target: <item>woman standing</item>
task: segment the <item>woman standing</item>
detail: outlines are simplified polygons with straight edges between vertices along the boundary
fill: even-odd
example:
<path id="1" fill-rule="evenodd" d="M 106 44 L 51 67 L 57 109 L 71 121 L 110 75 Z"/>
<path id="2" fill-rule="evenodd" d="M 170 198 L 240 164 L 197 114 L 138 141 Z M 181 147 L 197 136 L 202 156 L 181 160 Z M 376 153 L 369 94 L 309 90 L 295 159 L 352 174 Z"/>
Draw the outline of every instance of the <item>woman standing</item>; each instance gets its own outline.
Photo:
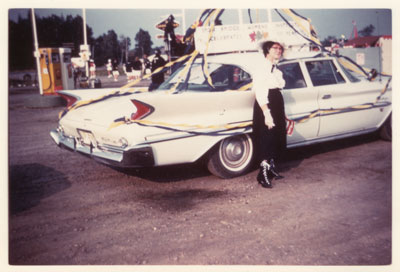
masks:
<path id="1" fill-rule="evenodd" d="M 253 129 L 256 142 L 259 148 L 261 160 L 260 167 L 260 171 L 257 177 L 258 182 L 265 188 L 272 188 L 272 178 L 283 178 L 275 171 L 275 161 L 286 147 L 286 124 L 283 98 L 281 91 L 285 84 L 282 72 L 275 66 L 282 56 L 283 50 L 283 46 L 277 42 L 267 41 L 262 44 L 262 48 L 265 58 L 264 66 L 253 76 L 253 87 L 255 91 L 256 99 L 254 107 L 253 124 Z"/>
<path id="2" fill-rule="evenodd" d="M 108 59 L 108 63 L 106 65 L 108 76 L 108 78 L 111 78 L 112 76 L 112 66 L 111 59 Z"/>
<path id="3" fill-rule="evenodd" d="M 112 72 L 114 79 L 114 81 L 118 81 L 119 73 L 119 67 L 117 59 L 114 59 L 112 63 Z"/>

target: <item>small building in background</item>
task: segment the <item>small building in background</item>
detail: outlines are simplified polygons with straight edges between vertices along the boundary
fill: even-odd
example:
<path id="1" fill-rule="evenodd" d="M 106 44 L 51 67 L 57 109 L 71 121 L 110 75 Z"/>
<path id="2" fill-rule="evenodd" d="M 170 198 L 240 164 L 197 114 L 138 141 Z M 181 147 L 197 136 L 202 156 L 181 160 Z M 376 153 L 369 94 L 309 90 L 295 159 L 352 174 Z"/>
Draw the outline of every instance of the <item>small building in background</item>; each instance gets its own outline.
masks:
<path id="1" fill-rule="evenodd" d="M 390 75 L 392 74 L 392 35 L 384 35 L 382 36 L 374 36 L 360 37 L 354 38 L 345 42 L 343 48 L 338 49 L 339 53 L 346 56 L 351 58 L 356 61 L 360 65 L 371 69 L 373 68 L 382 73 Z"/>

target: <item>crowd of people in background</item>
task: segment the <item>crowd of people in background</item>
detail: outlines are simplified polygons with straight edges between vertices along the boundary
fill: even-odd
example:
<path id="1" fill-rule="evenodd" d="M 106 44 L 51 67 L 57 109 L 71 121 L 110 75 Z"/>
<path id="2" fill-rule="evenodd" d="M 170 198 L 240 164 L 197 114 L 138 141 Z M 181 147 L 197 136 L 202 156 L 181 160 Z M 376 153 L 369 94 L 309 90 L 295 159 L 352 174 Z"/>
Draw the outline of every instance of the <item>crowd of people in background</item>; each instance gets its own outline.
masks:
<path id="1" fill-rule="evenodd" d="M 137 79 L 141 77 L 144 70 L 144 65 L 137 55 L 133 61 L 129 60 L 128 60 L 126 64 L 123 65 L 123 69 L 125 73 L 127 76 L 127 81 L 130 82 Z"/>
<path id="2" fill-rule="evenodd" d="M 131 82 L 138 79 L 147 74 L 151 74 L 158 68 L 163 66 L 167 63 L 165 59 L 161 56 L 160 50 L 156 50 L 151 62 L 146 54 L 144 54 L 141 60 L 137 55 L 133 59 L 129 59 L 126 63 L 123 64 L 122 68 L 127 76 L 127 82 Z M 153 83 L 150 86 L 150 90 L 154 89 L 160 85 L 164 80 L 164 72 L 154 74 L 151 78 Z"/>
<path id="3" fill-rule="evenodd" d="M 161 55 L 161 51 L 157 49 L 154 56 L 150 60 L 148 55 L 144 54 L 141 59 L 137 56 L 128 59 L 126 63 L 121 64 L 117 59 L 108 59 L 105 65 L 107 73 L 107 77 L 111 79 L 112 78 L 115 82 L 119 81 L 120 73 L 122 72 L 126 74 L 126 78 L 127 82 L 131 82 L 138 79 L 143 77 L 145 75 L 152 74 L 151 81 L 149 88 L 150 91 L 156 88 L 162 83 L 164 82 L 164 72 L 162 72 L 151 74 L 160 67 L 164 67 L 167 62 Z M 79 83 L 85 75 L 84 71 L 84 67 L 81 67 L 74 65 L 74 80 L 75 88 L 80 88 Z M 93 60 L 91 58 L 88 62 L 88 66 L 89 70 L 88 80 L 97 80 L 96 70 L 96 66 Z"/>

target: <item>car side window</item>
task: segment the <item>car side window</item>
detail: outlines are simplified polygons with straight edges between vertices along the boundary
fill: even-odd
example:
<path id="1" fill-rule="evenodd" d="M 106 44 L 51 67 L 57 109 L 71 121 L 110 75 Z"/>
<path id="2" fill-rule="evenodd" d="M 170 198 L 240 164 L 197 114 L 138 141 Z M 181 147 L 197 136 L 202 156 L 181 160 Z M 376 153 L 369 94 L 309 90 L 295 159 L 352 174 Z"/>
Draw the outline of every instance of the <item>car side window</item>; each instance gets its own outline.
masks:
<path id="1" fill-rule="evenodd" d="M 230 65 L 222 65 L 209 74 L 212 80 L 213 85 L 215 89 L 211 91 L 217 91 L 234 90 L 238 89 L 244 85 L 251 82 L 251 78 L 249 74 L 240 68 L 236 66 Z"/>
<path id="2" fill-rule="evenodd" d="M 312 82 L 314 86 L 330 85 L 333 84 L 344 83 L 345 81 L 341 74 L 340 74 L 335 66 L 331 60 L 323 60 L 321 61 L 312 61 L 306 62 L 306 66 L 310 76 Z"/>
<path id="3" fill-rule="evenodd" d="M 299 63 L 295 62 L 297 63 L 291 63 L 287 64 L 279 65 L 279 69 L 282 71 L 284 80 L 285 80 L 285 84 L 284 89 L 292 89 L 308 87 L 304 79 Z"/>

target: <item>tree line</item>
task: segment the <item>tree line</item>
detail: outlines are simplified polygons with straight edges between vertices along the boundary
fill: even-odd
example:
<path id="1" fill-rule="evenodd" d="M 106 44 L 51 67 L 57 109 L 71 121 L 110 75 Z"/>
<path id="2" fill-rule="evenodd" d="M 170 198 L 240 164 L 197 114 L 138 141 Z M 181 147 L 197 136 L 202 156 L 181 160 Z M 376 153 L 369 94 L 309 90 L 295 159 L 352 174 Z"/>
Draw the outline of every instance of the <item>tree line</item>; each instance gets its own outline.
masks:
<path id="1" fill-rule="evenodd" d="M 119 38 L 115 30 L 110 30 L 96 38 L 93 35 L 92 27 L 86 26 L 87 30 L 87 41 L 90 46 L 92 57 L 97 67 L 105 64 L 108 59 L 116 59 L 121 63 L 135 56 L 142 57 L 143 53 L 149 55 L 153 52 L 151 38 L 148 32 L 142 29 L 137 32 L 133 49 L 129 49 L 132 47 L 130 38 L 122 35 Z M 36 17 L 37 34 L 39 47 L 43 48 L 50 47 L 70 47 L 72 50 L 72 57 L 79 57 L 80 45 L 84 43 L 83 32 L 83 18 L 79 15 L 73 17 L 72 15 L 64 16 L 52 15 L 48 17 Z M 26 18 L 18 18 L 17 23 L 9 19 L 9 70 L 11 71 L 35 68 L 33 33 L 31 14 L 29 10 Z M 333 36 L 329 36 L 321 42 L 323 46 L 329 46 L 333 43 L 338 43 L 341 39 Z M 370 25 L 357 32 L 361 36 L 370 36 L 374 30 L 374 26 Z"/>
<path id="2" fill-rule="evenodd" d="M 324 47 L 330 46 L 334 43 L 336 44 L 342 42 L 346 42 L 349 40 L 345 38 L 338 38 L 334 36 L 330 35 L 327 37 L 321 42 Z M 364 37 L 371 36 L 375 29 L 375 27 L 371 24 L 358 31 L 357 30 L 357 34 L 361 37 Z"/>
<path id="3" fill-rule="evenodd" d="M 87 38 L 87 42 L 90 46 L 91 52 L 91 57 L 97 66 L 104 65 L 108 59 L 116 59 L 120 62 L 125 62 L 130 58 L 137 56 L 141 57 L 144 54 L 150 55 L 153 51 L 151 38 L 149 33 L 141 28 L 135 37 L 135 47 L 131 49 L 131 39 L 122 35 L 119 38 L 115 31 L 111 30 L 97 37 L 93 37 L 93 29 L 87 25 L 86 28 Z M 84 43 L 83 32 L 83 18 L 78 15 L 74 17 L 72 15 L 64 16 L 50 15 L 52 16 L 40 18 L 36 16 L 36 24 L 38 43 L 40 48 L 44 48 L 51 47 L 55 48 L 62 47 L 68 47 L 72 49 L 72 57 L 79 57 L 80 45 Z M 29 10 L 27 18 L 19 17 L 16 22 L 9 20 L 9 36 L 8 43 L 9 53 L 9 71 L 29 69 L 34 69 L 36 61 L 33 54 L 34 50 L 34 40 L 31 13 Z"/>

